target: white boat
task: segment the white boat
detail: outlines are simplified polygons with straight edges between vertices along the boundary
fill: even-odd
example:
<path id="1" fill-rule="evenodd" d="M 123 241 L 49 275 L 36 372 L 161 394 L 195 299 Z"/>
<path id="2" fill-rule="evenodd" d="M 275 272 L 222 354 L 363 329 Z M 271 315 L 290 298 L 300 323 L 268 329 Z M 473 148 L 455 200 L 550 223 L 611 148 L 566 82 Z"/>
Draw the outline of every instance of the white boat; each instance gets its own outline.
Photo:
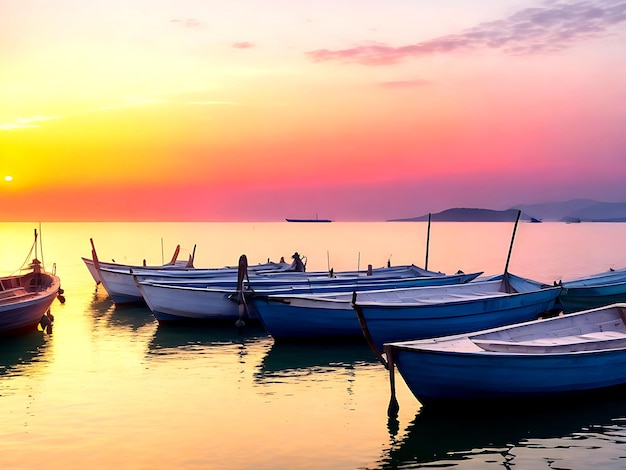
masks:
<path id="1" fill-rule="evenodd" d="M 48 313 L 50 306 L 58 296 L 61 301 L 65 301 L 60 294 L 60 278 L 54 274 L 46 272 L 36 255 L 29 266 L 29 271 L 21 274 L 0 277 L 0 335 L 16 335 L 35 330 L 40 325 L 50 332 L 53 319 L 52 315 Z M 35 231 L 35 247 L 37 243 L 37 235 Z"/>
<path id="2" fill-rule="evenodd" d="M 134 273 L 157 278 L 182 277 L 189 279 L 201 276 L 210 277 L 229 275 L 236 275 L 238 267 L 211 268 L 195 268 L 193 265 L 196 247 L 186 263 L 182 263 L 177 260 L 180 248 L 178 245 L 170 263 L 159 266 L 133 265 L 105 262 L 100 262 L 92 239 L 90 239 L 92 247 L 92 259 L 82 258 L 89 271 L 97 284 L 102 284 L 111 299 L 117 304 L 143 303 L 144 299 L 138 289 L 134 277 Z M 269 263 L 251 267 L 251 271 L 260 270 L 267 271 L 288 269 L 290 265 L 286 263 Z"/>
<path id="3" fill-rule="evenodd" d="M 112 300 L 118 305 L 145 301 L 137 285 L 137 279 L 155 282 L 202 286 L 206 287 L 212 284 L 216 287 L 220 287 L 225 284 L 236 286 L 238 267 L 227 266 L 219 268 L 197 268 L 190 270 L 153 269 L 148 270 L 141 268 L 108 268 L 100 267 L 98 271 L 102 284 Z M 250 273 L 260 273 L 281 272 L 285 265 L 284 263 L 265 263 L 249 267 Z"/>
<path id="4" fill-rule="evenodd" d="M 177 246 L 171 261 L 165 264 L 152 266 L 146 265 L 145 260 L 143 265 L 132 265 L 114 262 L 105 262 L 97 259 L 97 256 L 93 247 L 93 240 L 91 240 L 92 246 L 92 258 L 81 257 L 81 258 L 95 282 L 98 286 L 101 282 L 101 280 L 96 265 L 96 261 L 99 263 L 100 267 L 112 269 L 139 269 L 139 268 L 148 270 L 153 269 L 193 269 L 193 259 L 191 255 L 188 261 L 177 260 L 180 249 L 180 245 Z"/>
<path id="5" fill-rule="evenodd" d="M 147 281 L 154 283 L 209 288 L 217 288 L 232 287 L 237 285 L 238 266 L 226 266 L 217 268 L 196 268 L 192 270 L 166 269 L 120 268 L 99 267 L 98 271 L 102 284 L 113 301 L 117 304 L 144 302 L 136 283 Z M 293 284 L 302 283 L 308 284 L 312 280 L 332 281 L 333 279 L 351 281 L 358 278 L 370 280 L 389 277 L 446 276 L 443 274 L 425 270 L 413 265 L 398 266 L 389 268 L 375 268 L 359 271 L 346 271 L 329 273 L 325 271 L 311 272 L 300 272 L 292 270 L 292 264 L 268 262 L 254 265 L 247 265 L 248 277 L 263 285 L 274 284 L 279 280 L 282 284 L 289 283 Z"/>
<path id="6" fill-rule="evenodd" d="M 90 239 L 92 250 L 92 258 L 81 257 L 89 272 L 97 285 L 101 284 L 101 279 L 98 271 L 99 267 L 108 269 L 127 270 L 134 269 L 155 270 L 169 269 L 182 270 L 193 270 L 194 266 L 195 246 L 193 252 L 187 261 L 178 260 L 178 256 L 180 252 L 180 245 L 177 245 L 172 258 L 169 262 L 162 265 L 147 265 L 145 259 L 143 265 L 137 265 L 118 263 L 114 261 L 110 262 L 99 261 L 93 240 L 94 239 Z"/>
<path id="7" fill-rule="evenodd" d="M 213 281 L 205 280 L 201 283 L 162 283 L 153 279 L 136 276 L 139 291 L 159 322 L 179 322 L 195 320 L 220 320 L 239 319 L 241 311 L 237 294 L 239 290 L 236 277 L 227 278 L 221 277 Z M 432 283 L 453 283 L 466 282 L 477 277 L 480 273 L 430 277 L 404 277 L 390 273 L 388 277 L 376 276 L 327 277 L 305 277 L 298 273 L 294 276 L 273 275 L 263 276 L 251 276 L 244 290 L 247 311 L 246 318 L 257 320 L 256 297 L 263 298 L 304 294 L 345 293 L 347 313 L 353 323 L 352 334 L 361 337 L 361 330 L 350 304 L 351 294 L 355 289 L 366 290 L 425 285 Z M 341 336 L 341 330 L 333 333 Z M 329 323 L 328 328 L 332 330 L 333 325 Z"/>
<path id="8" fill-rule="evenodd" d="M 603 390 L 626 384 L 626 304 L 614 304 L 609 306 L 467 334 L 419 340 L 387 343 L 384 347 L 391 374 L 395 365 L 411 391 L 422 404 L 476 401 L 514 400 L 576 395 L 586 392 Z"/>

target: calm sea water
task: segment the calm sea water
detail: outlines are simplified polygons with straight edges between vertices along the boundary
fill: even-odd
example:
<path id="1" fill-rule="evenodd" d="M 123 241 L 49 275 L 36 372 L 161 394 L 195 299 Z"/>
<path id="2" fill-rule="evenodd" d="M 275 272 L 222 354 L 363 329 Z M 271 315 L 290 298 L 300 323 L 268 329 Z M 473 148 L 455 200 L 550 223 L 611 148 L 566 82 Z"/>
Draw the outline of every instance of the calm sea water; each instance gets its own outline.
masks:
<path id="1" fill-rule="evenodd" d="M 289 258 L 295 250 L 308 257 L 308 270 L 351 269 L 412 263 L 425 265 L 427 229 L 426 223 L 357 223 L 301 224 L 276 223 L 50 224 L 41 225 L 44 263 L 60 275 L 67 302 L 52 307 L 56 319 L 52 336 L 39 332 L 22 338 L 0 341 L 0 465 L 1 469 L 112 468 L 147 469 L 272 469 L 481 468 L 557 469 L 626 468 L 626 399 L 594 400 L 534 413 L 517 411 L 513 402 L 508 412 L 443 414 L 422 408 L 398 376 L 396 382 L 400 411 L 397 420 L 389 420 L 386 412 L 389 399 L 388 374 L 365 345 L 277 345 L 261 328 L 247 328 L 240 334 L 233 328 L 166 328 L 158 326 L 147 307 L 116 308 L 95 285 L 80 258 L 91 256 L 89 239 L 93 237 L 101 260 L 156 264 L 169 259 L 178 243 L 184 258 L 196 247 L 196 266 L 235 265 L 243 252 L 251 263 Z M 509 267 L 510 272 L 548 282 L 626 266 L 626 224 L 524 224 L 518 226 Z M 431 226 L 428 268 L 447 272 L 480 270 L 492 275 L 503 271 L 513 230 L 513 223 L 441 223 Z M 31 246 L 34 224 L 0 223 L 0 273 L 8 274 L 21 266 Z"/>

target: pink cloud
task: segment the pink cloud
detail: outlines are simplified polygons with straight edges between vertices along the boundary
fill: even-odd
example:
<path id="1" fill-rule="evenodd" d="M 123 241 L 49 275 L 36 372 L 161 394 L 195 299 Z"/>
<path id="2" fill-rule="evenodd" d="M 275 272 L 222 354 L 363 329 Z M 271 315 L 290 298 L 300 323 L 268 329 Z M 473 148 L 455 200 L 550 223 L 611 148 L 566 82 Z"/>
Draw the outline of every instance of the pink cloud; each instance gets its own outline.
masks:
<path id="1" fill-rule="evenodd" d="M 254 44 L 249 42 L 244 42 L 237 42 L 233 44 L 233 47 L 239 49 L 248 49 L 254 47 Z"/>
<path id="2" fill-rule="evenodd" d="M 341 50 L 320 49 L 308 52 L 308 56 L 313 62 L 336 61 L 369 65 L 385 65 L 394 64 L 407 59 L 440 53 L 459 52 L 484 48 L 498 49 L 510 54 L 527 54 L 559 51 L 570 47 L 573 43 L 602 36 L 612 27 L 626 21 L 626 2 L 619 0 L 584 0 L 566 2 L 546 1 L 542 7 L 526 8 L 504 19 L 483 23 L 458 34 L 448 35 L 417 43 L 397 47 L 378 43 L 370 43 Z"/>
<path id="3" fill-rule="evenodd" d="M 193 28 L 201 28 L 205 26 L 205 23 L 200 20 L 192 18 L 188 18 L 186 19 L 174 19 L 170 21 L 173 23 L 178 24 L 183 27 L 192 29 Z"/>
<path id="4" fill-rule="evenodd" d="M 427 80 L 421 79 L 414 79 L 412 80 L 405 80 L 391 81 L 381 82 L 380 85 L 385 88 L 397 89 L 419 87 L 428 86 L 432 84 L 432 82 Z"/>

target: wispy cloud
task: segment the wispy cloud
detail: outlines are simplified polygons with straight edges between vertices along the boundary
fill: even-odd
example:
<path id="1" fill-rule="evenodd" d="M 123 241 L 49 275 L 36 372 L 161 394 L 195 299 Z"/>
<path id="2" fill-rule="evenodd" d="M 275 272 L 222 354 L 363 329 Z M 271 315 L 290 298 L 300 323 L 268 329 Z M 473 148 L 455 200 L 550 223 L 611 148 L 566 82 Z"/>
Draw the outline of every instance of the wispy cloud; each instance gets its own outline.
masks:
<path id="1" fill-rule="evenodd" d="M 16 117 L 13 121 L 0 123 L 0 131 L 10 131 L 40 128 L 42 123 L 47 121 L 72 118 L 122 109 L 150 105 L 167 102 L 167 100 L 158 98 L 150 98 L 135 96 L 129 96 L 124 98 L 121 102 L 90 109 L 88 110 L 61 115 L 34 115 L 30 117 Z"/>
<path id="2" fill-rule="evenodd" d="M 306 54 L 315 62 L 338 61 L 368 65 L 384 65 L 397 63 L 409 58 L 421 57 L 439 53 L 459 52 L 484 48 L 498 49 L 509 54 L 524 54 L 554 52 L 566 49 L 574 43 L 606 34 L 611 27 L 626 22 L 626 0 L 588 0 L 565 2 L 554 0 L 548 0 L 540 6 L 521 10 L 504 19 L 483 23 L 457 34 L 448 35 L 417 43 L 396 47 L 381 43 L 368 43 L 342 50 L 317 49 Z"/>
<path id="3" fill-rule="evenodd" d="M 161 103 L 167 100 L 156 98 L 149 98 L 137 96 L 126 96 L 122 101 L 117 103 L 99 107 L 95 111 L 108 111 L 126 108 L 151 105 L 157 103 Z"/>
<path id="4" fill-rule="evenodd" d="M 184 28 L 194 29 L 199 28 L 204 28 L 206 24 L 202 21 L 194 18 L 188 18 L 186 19 L 172 19 L 171 22 L 180 26 Z"/>
<path id="5" fill-rule="evenodd" d="M 226 106 L 237 106 L 237 104 L 233 102 L 227 101 L 226 101 L 225 101 L 203 100 L 205 101 L 191 101 L 186 104 L 192 105 L 209 106 L 225 105 Z"/>
<path id="6" fill-rule="evenodd" d="M 40 127 L 39 123 L 44 121 L 48 121 L 60 118 L 60 116 L 51 116 L 35 115 L 27 118 L 21 117 L 17 117 L 14 121 L 5 123 L 0 123 L 0 130 L 5 131 L 11 131 L 16 130 L 38 128 Z"/>
<path id="7" fill-rule="evenodd" d="M 233 44 L 233 47 L 239 49 L 246 49 L 254 47 L 254 44 L 249 42 L 244 42 L 237 42 Z"/>
<path id="8" fill-rule="evenodd" d="M 381 82 L 380 85 L 385 88 L 395 89 L 421 87 L 431 85 L 432 83 L 431 81 L 420 79 L 415 79 L 411 80 L 407 80 L 389 81 Z"/>

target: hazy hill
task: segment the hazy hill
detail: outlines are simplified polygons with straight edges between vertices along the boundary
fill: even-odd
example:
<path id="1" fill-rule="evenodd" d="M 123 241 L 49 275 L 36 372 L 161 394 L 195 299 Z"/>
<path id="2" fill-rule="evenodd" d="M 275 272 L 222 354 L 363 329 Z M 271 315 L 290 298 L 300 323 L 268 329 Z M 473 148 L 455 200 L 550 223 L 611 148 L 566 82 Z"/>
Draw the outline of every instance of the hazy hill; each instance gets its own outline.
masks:
<path id="1" fill-rule="evenodd" d="M 510 209 L 501 211 L 497 210 L 473 208 L 458 208 L 448 209 L 439 213 L 431 214 L 431 221 L 470 222 L 492 222 L 515 221 L 518 209 L 523 212 L 519 220 L 528 221 L 532 218 L 544 221 L 579 222 L 626 222 L 626 202 L 615 203 L 594 201 L 589 199 L 577 199 L 559 202 L 550 202 L 538 204 L 519 204 Z M 422 216 L 400 219 L 395 219 L 392 221 L 428 221 L 428 214 Z"/>
<path id="2" fill-rule="evenodd" d="M 598 222 L 603 221 L 618 222 L 622 222 L 626 221 L 626 202 L 616 203 L 604 202 L 600 202 L 588 199 L 577 199 L 569 201 L 527 205 L 518 205 L 513 208 L 518 209 L 531 216 L 546 221 L 569 221 L 577 219 L 584 222 Z"/>
<path id="3" fill-rule="evenodd" d="M 431 214 L 431 221 L 466 222 L 502 222 L 515 221 L 518 213 L 517 209 L 512 209 L 501 211 L 488 209 L 472 208 L 453 208 L 437 213 Z M 395 219 L 391 221 L 428 221 L 428 214 L 422 216 L 403 219 Z M 530 220 L 530 218 L 523 213 L 519 220 Z"/>

